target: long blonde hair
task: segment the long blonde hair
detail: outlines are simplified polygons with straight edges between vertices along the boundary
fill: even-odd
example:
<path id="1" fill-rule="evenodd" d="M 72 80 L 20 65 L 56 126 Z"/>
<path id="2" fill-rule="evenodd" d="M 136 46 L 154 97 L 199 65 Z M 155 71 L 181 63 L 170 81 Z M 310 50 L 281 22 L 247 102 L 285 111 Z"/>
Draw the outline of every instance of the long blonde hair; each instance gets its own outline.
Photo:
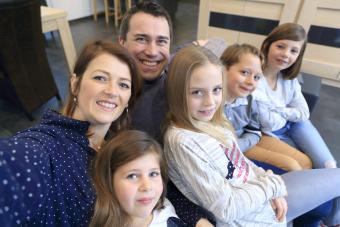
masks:
<path id="1" fill-rule="evenodd" d="M 210 50 L 200 46 L 190 46 L 180 50 L 175 56 L 170 64 L 168 77 L 166 83 L 166 92 L 168 103 L 168 107 L 167 122 L 165 126 L 173 125 L 193 131 L 206 133 L 216 139 L 223 144 L 229 146 L 230 138 L 226 134 L 226 129 L 233 132 L 233 129 L 231 125 L 225 117 L 223 110 L 223 105 L 226 99 L 226 79 L 223 73 L 223 67 L 217 56 L 213 54 Z M 194 120 L 189 111 L 187 99 L 191 76 L 194 70 L 206 64 L 211 64 L 215 65 L 221 69 L 222 83 L 222 102 L 216 111 L 211 121 L 209 122 L 205 122 Z"/>

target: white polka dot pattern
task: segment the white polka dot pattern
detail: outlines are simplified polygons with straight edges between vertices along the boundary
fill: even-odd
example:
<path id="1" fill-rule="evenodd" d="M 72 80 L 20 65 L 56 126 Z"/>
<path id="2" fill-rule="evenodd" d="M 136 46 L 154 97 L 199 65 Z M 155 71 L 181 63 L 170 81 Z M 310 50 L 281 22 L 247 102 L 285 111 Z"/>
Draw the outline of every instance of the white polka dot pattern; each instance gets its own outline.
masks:
<path id="1" fill-rule="evenodd" d="M 12 138 L 0 140 L 0 220 L 1 226 L 12 226 L 16 224 L 22 226 L 88 226 L 93 210 L 95 196 L 90 177 L 90 165 L 95 153 L 88 145 L 87 132 L 90 123 L 75 120 L 62 116 L 51 110 L 47 110 L 44 115 L 40 124 L 34 127 L 21 132 Z"/>

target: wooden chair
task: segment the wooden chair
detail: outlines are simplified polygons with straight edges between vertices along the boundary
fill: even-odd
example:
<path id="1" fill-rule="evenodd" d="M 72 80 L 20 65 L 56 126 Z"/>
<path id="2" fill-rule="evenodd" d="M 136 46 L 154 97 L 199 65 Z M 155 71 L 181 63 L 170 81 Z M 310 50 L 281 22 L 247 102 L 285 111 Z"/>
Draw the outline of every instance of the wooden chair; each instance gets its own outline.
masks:
<path id="1" fill-rule="evenodd" d="M 123 15 L 121 7 L 121 0 L 113 0 L 114 6 L 115 7 L 110 7 L 109 2 L 109 0 L 104 0 L 104 4 L 105 20 L 108 25 L 109 23 L 109 17 L 113 15 L 114 16 L 115 26 L 118 27 L 119 23 L 119 21 L 122 17 Z M 96 4 L 97 0 L 92 0 L 93 6 L 93 15 L 95 22 L 97 19 L 97 8 Z M 126 10 L 129 10 L 131 7 L 131 0 L 125 0 Z"/>

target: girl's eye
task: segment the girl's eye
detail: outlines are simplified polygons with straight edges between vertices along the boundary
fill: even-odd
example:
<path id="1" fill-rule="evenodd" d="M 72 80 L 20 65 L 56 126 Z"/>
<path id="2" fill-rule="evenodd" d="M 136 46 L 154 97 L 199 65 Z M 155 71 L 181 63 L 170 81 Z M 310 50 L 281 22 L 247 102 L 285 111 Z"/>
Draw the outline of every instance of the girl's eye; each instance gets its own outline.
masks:
<path id="1" fill-rule="evenodd" d="M 156 171 L 152 171 L 149 175 L 151 177 L 155 177 L 160 176 L 160 172 Z"/>
<path id="2" fill-rule="evenodd" d="M 122 82 L 120 82 L 119 85 L 120 87 L 126 89 L 130 89 L 130 84 Z"/>
<path id="3" fill-rule="evenodd" d="M 298 54 L 299 52 L 300 51 L 296 49 L 292 49 L 291 52 L 294 54 Z"/>
<path id="4" fill-rule="evenodd" d="M 200 90 L 195 90 L 191 92 L 192 95 L 197 96 L 203 96 L 203 92 Z"/>
<path id="5" fill-rule="evenodd" d="M 241 73 L 242 75 L 246 76 L 250 75 L 250 72 L 246 70 L 242 70 Z"/>
<path id="6" fill-rule="evenodd" d="M 222 87 L 220 86 L 219 86 L 215 88 L 214 87 L 213 92 L 214 94 L 218 94 L 222 91 Z"/>
<path id="7" fill-rule="evenodd" d="M 276 46 L 280 49 L 283 49 L 284 47 L 284 45 L 280 44 L 279 44 Z"/>
<path id="8" fill-rule="evenodd" d="M 257 74 L 255 75 L 254 76 L 254 80 L 256 81 L 260 80 L 261 76 L 262 75 Z"/>
<path id="9" fill-rule="evenodd" d="M 126 178 L 130 180 L 138 179 L 137 178 L 137 174 L 131 173 L 133 174 L 129 174 Z"/>

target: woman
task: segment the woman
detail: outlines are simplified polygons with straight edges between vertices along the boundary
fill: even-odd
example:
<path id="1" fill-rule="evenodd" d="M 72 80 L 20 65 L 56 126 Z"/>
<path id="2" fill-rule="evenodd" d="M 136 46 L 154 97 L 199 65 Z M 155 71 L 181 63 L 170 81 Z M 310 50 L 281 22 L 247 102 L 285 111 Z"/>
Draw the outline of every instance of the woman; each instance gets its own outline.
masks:
<path id="1" fill-rule="evenodd" d="M 40 123 L 33 127 L 23 131 L 10 138 L 0 140 L 0 177 L 1 181 L 0 194 L 0 221 L 3 226 L 11 226 L 15 223 L 19 225 L 88 226 L 93 212 L 93 207 L 95 200 L 95 193 L 91 182 L 89 166 L 96 153 L 109 136 L 127 127 L 128 119 L 128 107 L 132 108 L 138 93 L 140 83 L 134 61 L 128 52 L 117 44 L 105 41 L 96 41 L 86 45 L 75 64 L 74 73 L 70 79 L 69 98 L 61 113 L 50 110 L 45 112 Z"/>

